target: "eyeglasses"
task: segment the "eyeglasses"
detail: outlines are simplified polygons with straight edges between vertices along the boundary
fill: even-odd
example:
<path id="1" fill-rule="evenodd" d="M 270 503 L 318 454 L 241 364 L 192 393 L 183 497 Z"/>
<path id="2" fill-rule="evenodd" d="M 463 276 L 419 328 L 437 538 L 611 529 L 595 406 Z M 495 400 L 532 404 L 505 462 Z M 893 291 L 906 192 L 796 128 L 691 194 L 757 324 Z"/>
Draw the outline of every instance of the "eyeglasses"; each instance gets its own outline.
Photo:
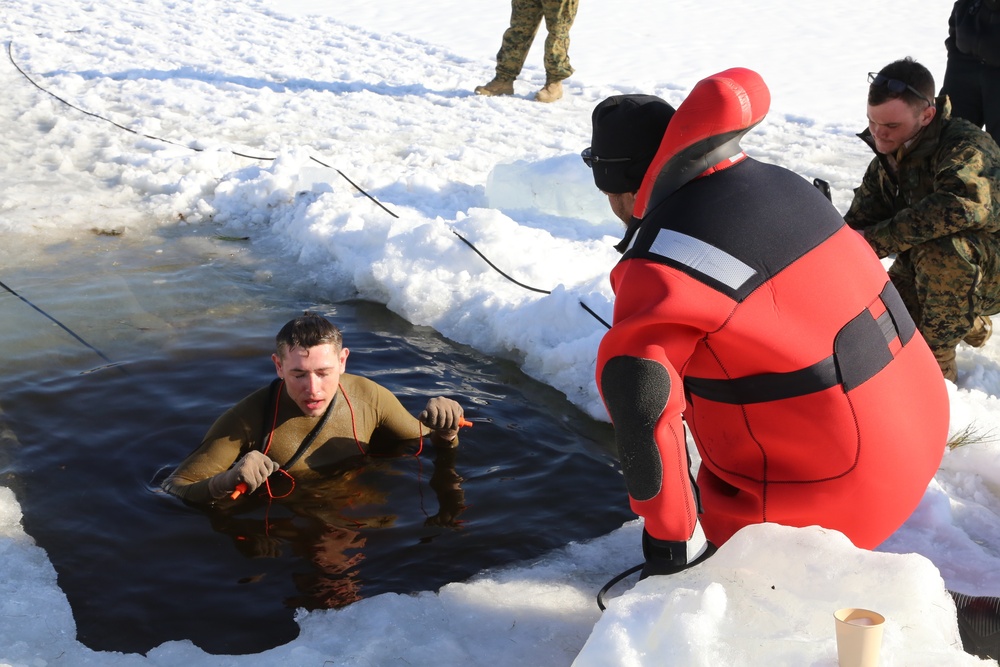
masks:
<path id="1" fill-rule="evenodd" d="M 933 101 L 928 98 L 912 86 L 900 80 L 886 77 L 880 73 L 869 72 L 868 77 L 868 82 L 873 86 L 886 87 L 890 92 L 898 95 L 903 93 L 908 90 L 930 106 L 934 106 Z"/>
<path id="2" fill-rule="evenodd" d="M 582 151 L 581 158 L 588 168 L 592 168 L 594 163 L 602 162 L 609 163 L 619 163 L 632 161 L 633 158 L 626 157 L 618 158 L 609 158 L 593 155 L 591 146 Z"/>

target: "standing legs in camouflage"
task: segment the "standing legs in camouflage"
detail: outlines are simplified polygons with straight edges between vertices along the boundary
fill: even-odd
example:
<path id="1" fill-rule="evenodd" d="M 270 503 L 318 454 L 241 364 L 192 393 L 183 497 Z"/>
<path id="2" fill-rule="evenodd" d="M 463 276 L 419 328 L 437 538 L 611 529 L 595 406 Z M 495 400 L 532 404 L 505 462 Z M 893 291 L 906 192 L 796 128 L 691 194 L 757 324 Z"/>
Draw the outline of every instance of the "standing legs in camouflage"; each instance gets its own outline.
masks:
<path id="1" fill-rule="evenodd" d="M 512 0 L 510 27 L 504 33 L 501 47 L 497 55 L 496 76 L 492 81 L 475 89 L 476 94 L 491 96 L 513 94 L 513 82 L 520 73 L 532 43 L 543 18 L 548 32 L 545 42 L 544 64 L 546 73 L 546 84 L 535 96 L 536 101 L 551 102 L 563 97 L 561 81 L 569 77 L 574 71 L 570 64 L 568 54 L 570 29 L 574 21 L 578 6 L 578 0 Z"/>

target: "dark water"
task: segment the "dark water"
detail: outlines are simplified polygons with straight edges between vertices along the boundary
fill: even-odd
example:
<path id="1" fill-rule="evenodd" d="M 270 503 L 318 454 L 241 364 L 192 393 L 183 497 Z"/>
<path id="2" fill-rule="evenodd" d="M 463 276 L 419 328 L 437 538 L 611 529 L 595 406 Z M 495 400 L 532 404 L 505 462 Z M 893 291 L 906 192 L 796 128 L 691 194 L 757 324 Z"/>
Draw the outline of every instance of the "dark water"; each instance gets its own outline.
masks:
<path id="1" fill-rule="evenodd" d="M 366 302 L 326 302 L 306 283 L 284 278 L 242 243 L 175 232 L 135 239 L 94 236 L 38 251 L 45 262 L 9 263 L 2 280 L 119 365 L 113 366 L 9 292 L 0 293 L 0 344 L 4 351 L 0 418 L 13 434 L 0 451 L 0 482 L 14 489 L 23 508 L 25 529 L 48 553 L 72 608 L 80 641 L 97 650 L 144 652 L 168 640 L 188 639 L 211 653 L 250 653 L 285 643 L 297 636 L 294 609 L 336 607 L 381 593 L 433 590 L 486 569 L 532 558 L 567 543 L 603 535 L 632 518 L 613 452 L 610 426 L 589 419 L 551 388 L 527 378 L 511 363 L 492 359 Z M 307 307 L 327 314 L 344 330 L 349 372 L 368 376 L 393 390 L 413 413 L 431 396 L 445 394 L 463 403 L 467 416 L 488 420 L 463 431 L 458 451 L 438 454 L 427 443 L 419 459 L 409 450 L 397 458 L 367 461 L 319 484 L 301 484 L 286 501 L 254 501 L 231 515 L 191 508 L 159 491 L 157 481 L 195 446 L 209 425 L 227 407 L 274 377 L 269 356 L 276 330 Z"/>

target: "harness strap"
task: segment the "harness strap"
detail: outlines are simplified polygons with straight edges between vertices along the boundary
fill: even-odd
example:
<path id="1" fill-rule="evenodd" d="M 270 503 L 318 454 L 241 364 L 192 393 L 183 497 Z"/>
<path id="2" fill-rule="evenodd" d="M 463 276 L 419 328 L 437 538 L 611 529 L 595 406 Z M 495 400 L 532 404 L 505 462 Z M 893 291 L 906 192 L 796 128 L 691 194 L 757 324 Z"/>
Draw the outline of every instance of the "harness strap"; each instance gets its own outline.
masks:
<path id="1" fill-rule="evenodd" d="M 269 451 L 274 432 L 277 426 L 278 409 L 283 381 L 275 378 L 269 386 L 269 411 L 264 415 L 263 432 L 260 445 L 260 451 L 266 455 Z M 282 467 L 286 470 L 299 460 L 323 429 L 328 421 L 337 399 L 336 395 L 329 405 L 319 421 L 303 440 L 295 452 Z M 271 418 L 267 419 L 270 413 Z"/>
<path id="2" fill-rule="evenodd" d="M 823 391 L 840 385 L 846 394 L 873 377 L 885 367 L 912 338 L 916 327 L 897 292 L 888 281 L 876 301 L 844 325 L 835 337 L 833 354 L 807 367 L 792 372 L 763 374 L 733 379 L 714 379 L 687 377 L 684 381 L 686 391 L 692 395 L 716 402 L 730 404 L 752 404 L 781 400 Z"/>
<path id="3" fill-rule="evenodd" d="M 276 378 L 269 384 L 268 403 L 268 409 L 262 414 L 262 429 L 258 450 L 265 454 L 268 452 L 276 423 L 277 419 L 278 401 L 280 394 L 280 388 L 283 382 L 280 378 Z"/>

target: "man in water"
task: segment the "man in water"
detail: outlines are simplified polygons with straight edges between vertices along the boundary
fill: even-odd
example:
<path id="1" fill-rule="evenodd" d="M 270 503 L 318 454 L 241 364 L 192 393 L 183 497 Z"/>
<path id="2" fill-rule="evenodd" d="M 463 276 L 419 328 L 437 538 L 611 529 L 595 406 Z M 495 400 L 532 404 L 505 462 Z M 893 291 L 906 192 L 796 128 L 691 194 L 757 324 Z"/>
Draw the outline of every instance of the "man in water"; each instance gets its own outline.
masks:
<path id="1" fill-rule="evenodd" d="M 272 496 L 271 475 L 282 477 L 282 494 L 289 492 L 296 476 L 313 474 L 355 457 L 390 453 L 395 445 L 429 434 L 434 445 L 455 448 L 464 413 L 457 401 L 443 397 L 431 398 L 419 416 L 413 418 L 389 390 L 370 380 L 344 372 L 349 353 L 336 326 L 317 314 L 307 313 L 288 322 L 276 336 L 276 349 L 272 357 L 278 377 L 267 387 L 261 388 L 232 407 L 215 422 L 198 446 L 163 483 L 163 489 L 190 502 L 204 504 L 230 501 L 264 486 Z"/>

